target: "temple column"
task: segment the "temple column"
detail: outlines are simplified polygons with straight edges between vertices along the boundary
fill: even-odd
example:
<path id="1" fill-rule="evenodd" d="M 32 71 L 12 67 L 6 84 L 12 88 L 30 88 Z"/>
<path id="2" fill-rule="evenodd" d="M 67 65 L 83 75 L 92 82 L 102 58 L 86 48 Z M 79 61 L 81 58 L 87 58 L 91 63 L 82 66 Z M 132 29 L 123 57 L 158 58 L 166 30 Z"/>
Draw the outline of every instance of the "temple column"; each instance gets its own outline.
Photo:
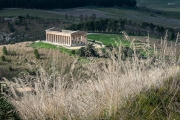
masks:
<path id="1" fill-rule="evenodd" d="M 61 43 L 61 35 L 59 36 L 60 38 L 60 45 Z"/>
<path id="2" fill-rule="evenodd" d="M 49 42 L 53 42 L 53 37 L 51 33 L 51 41 Z"/>
<path id="3" fill-rule="evenodd" d="M 77 46 L 77 36 L 75 36 L 75 41 L 74 41 Z"/>
<path id="4" fill-rule="evenodd" d="M 52 33 L 52 42 L 54 42 L 54 35 Z"/>
<path id="5" fill-rule="evenodd" d="M 67 46 L 67 36 L 65 36 L 65 43 Z"/>
<path id="6" fill-rule="evenodd" d="M 54 43 L 55 41 L 55 34 L 54 36 Z"/>
<path id="7" fill-rule="evenodd" d="M 60 40 L 60 34 L 59 37 L 59 45 L 60 43 L 61 38 Z"/>
<path id="8" fill-rule="evenodd" d="M 67 43 L 67 39 L 65 35 L 65 46 Z"/>
<path id="9" fill-rule="evenodd" d="M 55 37 L 55 41 L 54 41 L 56 44 L 56 34 Z"/>
<path id="10" fill-rule="evenodd" d="M 63 42 L 63 46 L 64 44 L 64 36 L 62 36 Z"/>
<path id="11" fill-rule="evenodd" d="M 51 33 L 51 41 L 49 42 L 53 42 L 53 35 Z"/>
<path id="12" fill-rule="evenodd" d="M 46 37 L 46 42 L 48 42 L 48 38 L 49 34 L 47 34 Z"/>
<path id="13" fill-rule="evenodd" d="M 60 44 L 62 44 L 62 39 L 60 34 Z"/>
<path id="14" fill-rule="evenodd" d="M 70 37 L 70 47 L 72 44 L 72 39 L 70 35 L 69 39 Z"/>
<path id="15" fill-rule="evenodd" d="M 58 35 L 56 35 L 57 39 L 56 43 L 57 42 L 58 44 L 59 38 L 58 40 Z"/>
<path id="16" fill-rule="evenodd" d="M 60 38 L 61 36 L 61 44 L 63 44 L 63 39 L 61 34 Z"/>
<path id="17" fill-rule="evenodd" d="M 56 41 L 56 35 L 54 35 L 54 44 Z"/>
<path id="18" fill-rule="evenodd" d="M 79 45 L 79 37 L 77 35 L 77 45 Z"/>
<path id="19" fill-rule="evenodd" d="M 70 37 L 68 35 L 69 41 L 69 47 L 70 45 Z"/>
<path id="20" fill-rule="evenodd" d="M 58 35 L 56 35 L 56 43 L 58 43 Z"/>
<path id="21" fill-rule="evenodd" d="M 60 42 L 62 45 L 62 35 L 60 35 Z"/>
<path id="22" fill-rule="evenodd" d="M 51 41 L 49 42 L 53 42 L 52 39 L 52 33 L 51 35 Z"/>
<path id="23" fill-rule="evenodd" d="M 67 46 L 69 44 L 69 40 L 67 35 L 66 37 L 67 41 Z"/>
<path id="24" fill-rule="evenodd" d="M 56 35 L 57 41 L 56 40 L 57 44 L 59 40 L 58 38 L 58 35 Z"/>
<path id="25" fill-rule="evenodd" d="M 67 45 L 69 45 L 69 37 L 67 35 Z"/>
<path id="26" fill-rule="evenodd" d="M 83 36 L 81 36 L 81 46 L 83 43 Z"/>
<path id="27" fill-rule="evenodd" d="M 66 38 L 67 37 L 63 36 L 64 44 L 66 44 Z"/>
<path id="28" fill-rule="evenodd" d="M 46 32 L 46 41 L 48 41 L 48 34 Z"/>

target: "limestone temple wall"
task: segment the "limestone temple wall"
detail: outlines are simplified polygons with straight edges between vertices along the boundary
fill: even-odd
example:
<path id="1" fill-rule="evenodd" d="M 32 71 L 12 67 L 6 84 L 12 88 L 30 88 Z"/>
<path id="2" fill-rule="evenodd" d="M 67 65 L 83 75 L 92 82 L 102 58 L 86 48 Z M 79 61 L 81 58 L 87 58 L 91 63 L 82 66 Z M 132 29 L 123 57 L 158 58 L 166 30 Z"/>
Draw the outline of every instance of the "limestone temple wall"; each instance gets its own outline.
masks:
<path id="1" fill-rule="evenodd" d="M 48 42 L 57 43 L 61 45 L 70 46 L 83 46 L 87 44 L 87 33 L 83 31 L 75 31 L 67 30 L 63 30 L 56 28 L 52 27 L 54 28 L 47 29 L 46 32 L 46 41 Z"/>

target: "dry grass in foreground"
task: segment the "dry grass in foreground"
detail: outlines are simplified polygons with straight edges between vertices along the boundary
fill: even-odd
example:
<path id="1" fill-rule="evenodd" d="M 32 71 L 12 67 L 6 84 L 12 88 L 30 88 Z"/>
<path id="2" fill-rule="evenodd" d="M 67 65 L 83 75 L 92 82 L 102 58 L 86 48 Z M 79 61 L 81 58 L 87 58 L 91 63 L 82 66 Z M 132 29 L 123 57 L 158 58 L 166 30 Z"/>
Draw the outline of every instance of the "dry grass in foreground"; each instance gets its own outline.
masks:
<path id="1" fill-rule="evenodd" d="M 155 46 L 153 55 L 147 57 L 147 59 L 139 59 L 135 53 L 131 58 L 127 58 L 126 60 L 122 60 L 121 57 L 122 55 L 121 48 L 112 50 L 110 59 L 108 59 L 98 62 L 93 62 L 86 64 L 81 72 L 92 77 L 85 77 L 84 79 L 76 76 L 76 61 L 72 64 L 68 73 L 64 75 L 56 71 L 56 67 L 54 65 L 51 69 L 51 75 L 40 66 L 38 70 L 36 76 L 30 76 L 25 74 L 15 79 L 15 82 L 11 82 L 10 86 L 13 92 L 15 86 L 29 86 L 35 89 L 37 95 L 29 94 L 25 94 L 20 100 L 12 99 L 12 102 L 17 109 L 21 118 L 25 120 L 30 120 L 34 119 L 39 120 L 53 119 L 51 120 L 67 119 L 129 119 L 117 115 L 117 114 L 121 108 L 126 102 L 130 98 L 137 95 L 142 91 L 148 91 L 152 85 L 157 87 L 161 86 L 164 80 L 170 76 L 174 76 L 178 73 L 180 69 L 178 65 L 179 63 L 179 57 L 175 55 L 175 50 L 173 46 L 168 47 L 165 39 L 161 45 L 161 49 L 157 50 Z M 77 78 L 82 80 L 86 82 L 78 82 Z M 72 83 L 69 85 L 67 85 L 70 79 Z M 14 97 L 16 95 L 14 91 Z M 132 47 L 133 49 L 133 42 Z"/>

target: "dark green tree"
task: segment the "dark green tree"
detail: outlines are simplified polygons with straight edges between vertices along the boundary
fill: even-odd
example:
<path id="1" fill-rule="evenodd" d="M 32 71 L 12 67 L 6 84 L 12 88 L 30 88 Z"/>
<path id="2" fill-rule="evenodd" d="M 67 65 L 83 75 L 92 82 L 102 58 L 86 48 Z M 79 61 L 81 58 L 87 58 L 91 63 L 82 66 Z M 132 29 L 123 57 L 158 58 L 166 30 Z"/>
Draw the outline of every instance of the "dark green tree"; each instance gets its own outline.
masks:
<path id="1" fill-rule="evenodd" d="M 4 61 L 6 61 L 6 59 L 4 55 L 2 57 L 1 55 L 1 60 Z"/>
<path id="2" fill-rule="evenodd" d="M 34 53 L 36 59 L 40 59 L 40 55 L 37 49 L 36 50 L 35 48 Z"/>
<path id="3" fill-rule="evenodd" d="M 65 15 L 65 19 L 68 19 L 68 15 L 66 13 Z"/>
<path id="4" fill-rule="evenodd" d="M 8 55 L 8 52 L 6 46 L 4 46 L 2 50 L 4 55 Z"/>
<path id="5" fill-rule="evenodd" d="M 175 35 L 174 31 L 173 31 L 170 36 L 170 40 L 174 40 L 175 39 Z"/>
<path id="6" fill-rule="evenodd" d="M 93 45 L 94 44 L 87 44 L 85 47 L 81 47 L 79 50 L 79 56 L 82 57 L 99 57 L 99 55 L 97 51 Z"/>
<path id="7" fill-rule="evenodd" d="M 83 19 L 83 15 L 80 15 L 80 20 L 82 23 Z"/>
<path id="8" fill-rule="evenodd" d="M 13 69 L 10 65 L 8 68 L 9 71 L 13 71 Z"/>

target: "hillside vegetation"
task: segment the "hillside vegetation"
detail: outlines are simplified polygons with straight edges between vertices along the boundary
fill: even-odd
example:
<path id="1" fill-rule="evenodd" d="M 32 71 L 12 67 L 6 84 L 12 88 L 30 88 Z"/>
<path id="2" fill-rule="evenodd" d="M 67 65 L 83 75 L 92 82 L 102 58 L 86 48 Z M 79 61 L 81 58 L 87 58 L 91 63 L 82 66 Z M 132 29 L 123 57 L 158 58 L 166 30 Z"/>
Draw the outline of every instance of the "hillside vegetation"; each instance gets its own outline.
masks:
<path id="1" fill-rule="evenodd" d="M 166 39 L 165 38 L 161 44 L 161 48 L 153 47 L 153 54 L 147 54 L 147 58 L 140 58 L 136 52 L 134 40 L 130 38 L 131 43 L 131 47 L 134 51 L 132 55 L 122 59 L 124 52 L 122 52 L 124 46 L 118 46 L 107 51 L 108 57 L 106 58 L 86 57 L 90 61 L 85 63 L 68 55 L 60 53 L 56 48 L 53 50 L 41 48 L 36 47 L 40 54 L 44 53 L 48 54 L 38 60 L 33 56 L 27 58 L 27 71 L 25 71 L 11 81 L 6 83 L 10 86 L 11 91 L 15 90 L 18 87 L 28 86 L 32 88 L 37 92 L 35 94 L 24 93 L 24 96 L 18 97 L 18 94 L 14 93 L 11 94 L 10 98 L 13 96 L 10 100 L 18 112 L 18 115 L 23 119 L 39 119 L 43 120 L 48 119 L 124 119 L 149 119 L 153 118 L 162 119 L 179 119 L 179 106 L 175 106 L 179 104 L 178 92 L 179 78 L 179 56 L 176 55 L 176 44 L 167 45 Z M 33 48 L 27 46 L 21 54 L 29 56 L 25 50 L 29 47 L 29 53 L 33 52 Z M 52 48 L 54 46 L 49 46 L 45 45 L 44 47 L 48 47 Z M 7 46 L 8 50 L 10 50 L 11 46 Z M 21 52 L 16 50 L 18 54 Z M 147 52 L 151 49 L 147 49 Z M 4 79 L 6 81 L 10 80 Z"/>
<path id="2" fill-rule="evenodd" d="M 137 8 L 135 0 L 95 0 L 91 1 L 73 0 L 55 0 L 51 1 L 47 0 L 0 0 L 0 30 L 0 61 L 0 120 L 12 119 L 19 120 L 116 120 L 162 120 L 166 119 L 171 120 L 180 120 L 180 70 L 179 27 L 180 19 L 177 0 L 164 0 L 162 5 L 162 0 L 137 0 Z M 88 44 L 78 49 L 73 49 L 44 42 L 45 34 L 44 30 L 51 27 L 56 27 L 64 29 L 77 30 L 83 30 L 91 33 L 87 35 L 88 40 Z M 18 9 L 12 7 L 29 8 L 52 9 L 54 10 Z M 88 6 L 83 8 L 63 9 L 66 8 Z M 11 7 L 7 9 L 2 9 L 6 7 Z M 150 36 L 157 37 L 152 39 Z M 166 5 L 170 2 L 173 4 Z M 127 36 L 129 34 L 134 36 Z"/>
<path id="3" fill-rule="evenodd" d="M 16 76 L 18 76 L 19 73 L 24 72 L 28 72 L 29 74 L 33 74 L 35 73 L 37 68 L 30 69 L 29 66 L 29 65 L 33 65 L 37 62 L 45 69 L 47 70 L 48 69 L 52 66 L 52 62 L 53 60 L 56 64 L 56 69 L 60 71 L 62 68 L 59 66 L 63 63 L 64 67 L 71 63 L 74 59 L 70 56 L 64 53 L 62 53 L 61 54 L 60 49 L 53 49 L 52 46 L 55 47 L 57 47 L 50 44 L 49 46 L 49 44 L 44 47 L 40 47 L 40 45 L 38 45 L 38 47 L 34 45 L 32 45 L 32 42 L 23 42 L 10 45 L 12 44 L 6 45 L 6 46 L 8 53 L 7 55 L 4 55 L 2 50 L 4 46 L 0 46 L 0 57 L 4 56 L 5 58 L 5 60 L 0 59 L 0 79 L 2 79 L 2 77 L 7 77 L 5 78 L 11 79 Z M 40 55 L 40 59 L 36 59 L 35 55 L 34 54 L 34 49 L 38 48 L 36 49 L 38 49 Z M 49 48 L 49 49 L 46 48 L 50 47 Z"/>

